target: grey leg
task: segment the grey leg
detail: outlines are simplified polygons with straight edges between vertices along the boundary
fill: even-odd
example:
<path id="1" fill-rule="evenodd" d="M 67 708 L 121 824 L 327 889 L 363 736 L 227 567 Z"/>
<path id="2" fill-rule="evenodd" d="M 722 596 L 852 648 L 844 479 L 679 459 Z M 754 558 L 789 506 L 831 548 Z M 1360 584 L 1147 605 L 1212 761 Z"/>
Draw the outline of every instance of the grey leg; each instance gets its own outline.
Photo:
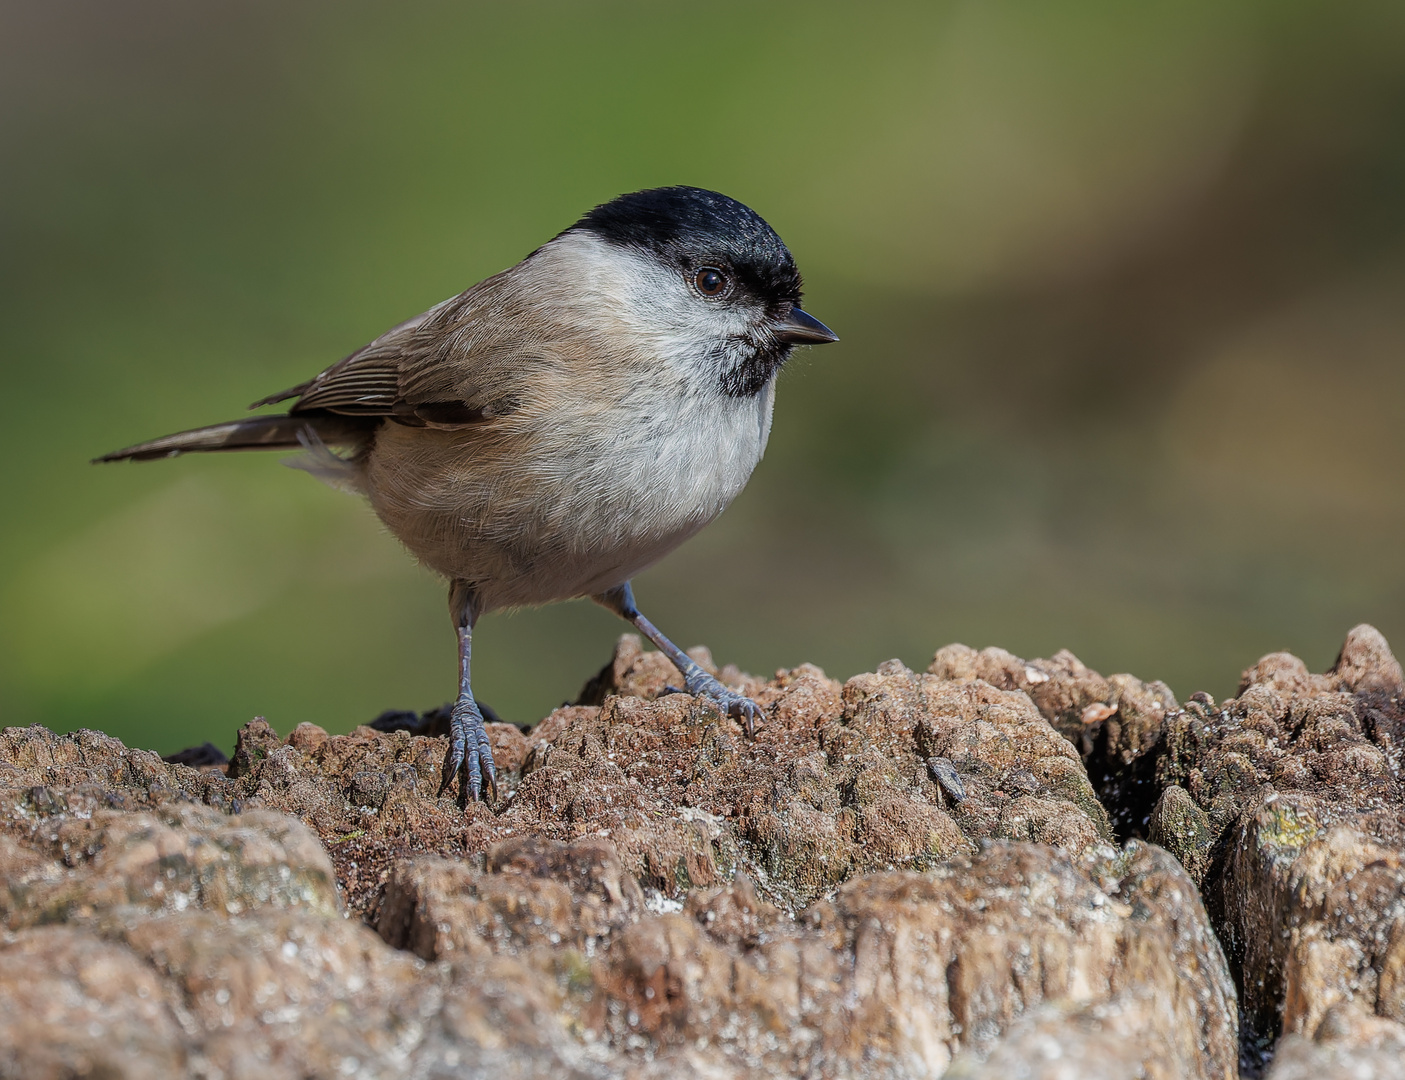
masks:
<path id="1" fill-rule="evenodd" d="M 478 614 L 472 590 L 466 583 L 455 581 L 450 588 L 450 608 L 458 633 L 460 677 L 458 698 L 453 707 L 450 723 L 450 744 L 444 760 L 440 793 L 448 789 L 457 775 L 461 777 L 461 800 L 478 800 L 482 791 L 497 800 L 495 768 L 481 710 L 472 695 L 470 666 L 472 630 Z"/>
<path id="2" fill-rule="evenodd" d="M 636 607 L 630 584 L 627 583 L 593 597 L 594 601 L 631 623 L 668 657 L 684 676 L 686 693 L 711 699 L 726 713 L 742 721 L 749 736 L 754 734 L 755 723 L 764 717 L 762 710 L 754 701 L 728 688 L 707 672 L 659 631 Z"/>

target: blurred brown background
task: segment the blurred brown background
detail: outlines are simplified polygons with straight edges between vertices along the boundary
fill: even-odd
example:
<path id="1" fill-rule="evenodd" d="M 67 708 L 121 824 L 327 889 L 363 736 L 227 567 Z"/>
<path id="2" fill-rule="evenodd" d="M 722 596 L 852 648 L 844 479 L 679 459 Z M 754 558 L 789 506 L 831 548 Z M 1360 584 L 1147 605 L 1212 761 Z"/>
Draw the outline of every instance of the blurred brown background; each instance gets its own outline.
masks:
<path id="1" fill-rule="evenodd" d="M 1097 669 L 1165 678 L 1179 695 L 1232 693 L 1241 667 L 1282 647 L 1324 668 L 1350 625 L 1365 619 L 1405 645 L 1405 430 L 1405 4 L 1291 2 L 831 5 L 105 3 L 0 3 L 0 486 L 0 724 L 89 725 L 164 751 L 209 739 L 228 745 L 237 724 L 262 713 L 282 732 L 305 719 L 342 731 L 388 707 L 431 707 L 452 694 L 455 654 L 441 586 L 413 565 L 362 506 L 259 454 L 95 469 L 87 458 L 157 434 L 238 416 L 245 403 L 307 377 L 387 327 L 511 263 L 614 193 L 673 182 L 718 188 L 756 207 L 789 242 L 808 281 L 806 307 L 841 333 L 841 344 L 800 355 L 782 378 L 771 450 L 746 493 L 721 521 L 635 583 L 642 605 L 667 632 L 759 673 L 811 659 L 841 678 L 895 655 L 918 667 L 950 640 L 1037 656 L 1068 646 Z M 605 660 L 622 623 L 584 603 L 485 619 L 475 641 L 475 686 L 508 719 L 531 722 L 568 696 Z"/>

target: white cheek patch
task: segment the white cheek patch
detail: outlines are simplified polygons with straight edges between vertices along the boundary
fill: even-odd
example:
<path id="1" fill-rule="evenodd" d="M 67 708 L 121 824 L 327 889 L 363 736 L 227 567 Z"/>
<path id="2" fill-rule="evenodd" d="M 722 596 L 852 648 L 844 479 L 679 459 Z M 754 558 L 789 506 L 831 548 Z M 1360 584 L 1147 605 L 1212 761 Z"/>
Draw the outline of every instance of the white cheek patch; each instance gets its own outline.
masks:
<path id="1" fill-rule="evenodd" d="M 696 294 L 682 272 L 663 265 L 646 254 L 614 245 L 587 233 L 571 233 L 555 239 L 540 255 L 547 256 L 562 280 L 583 284 L 575 294 L 572 315 L 627 350 L 664 364 L 689 381 L 700 379 L 711 385 L 744 357 L 746 339 L 753 335 L 763 313 L 734 305 L 713 303 Z"/>

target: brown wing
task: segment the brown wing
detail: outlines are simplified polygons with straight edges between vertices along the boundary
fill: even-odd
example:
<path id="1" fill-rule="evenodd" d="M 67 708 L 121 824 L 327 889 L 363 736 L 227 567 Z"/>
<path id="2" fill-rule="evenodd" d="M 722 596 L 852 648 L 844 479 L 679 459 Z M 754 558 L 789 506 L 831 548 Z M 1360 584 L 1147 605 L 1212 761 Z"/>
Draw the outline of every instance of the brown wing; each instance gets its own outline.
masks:
<path id="1" fill-rule="evenodd" d="M 304 383 L 255 402 L 250 408 L 254 409 L 294 398 L 298 399 L 289 411 L 302 412 L 318 409 L 353 415 L 389 415 L 399 400 L 400 367 L 405 353 L 412 349 L 416 331 L 439 309 L 435 308 L 403 322 Z"/>
<path id="2" fill-rule="evenodd" d="M 531 258 L 397 326 L 302 385 L 258 402 L 259 406 L 297 397 L 289 413 L 324 412 L 353 416 L 380 416 L 410 426 L 458 427 L 514 412 L 537 393 L 562 365 L 596 350 L 599 344 L 586 341 L 572 321 L 552 317 L 553 305 L 542 300 L 542 283 L 531 276 L 536 269 Z"/>
<path id="3" fill-rule="evenodd" d="M 251 409 L 296 398 L 289 411 L 294 414 L 321 411 L 354 416 L 382 416 L 411 425 L 457 426 L 483 421 L 487 412 L 477 398 L 481 395 L 462 385 L 465 373 L 473 370 L 472 343 L 461 327 L 471 305 L 466 292 L 396 326 L 305 383 L 255 402 Z"/>

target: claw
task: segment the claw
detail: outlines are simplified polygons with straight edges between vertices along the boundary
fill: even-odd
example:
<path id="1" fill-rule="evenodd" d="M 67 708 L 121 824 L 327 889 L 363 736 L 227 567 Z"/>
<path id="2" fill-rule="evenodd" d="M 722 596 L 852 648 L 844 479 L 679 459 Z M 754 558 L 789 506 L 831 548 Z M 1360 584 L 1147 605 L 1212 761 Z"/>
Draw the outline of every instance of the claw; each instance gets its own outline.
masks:
<path id="1" fill-rule="evenodd" d="M 742 722 L 748 737 L 754 736 L 756 722 L 764 718 L 764 713 L 755 702 L 723 685 L 714 677 L 704 672 L 701 677 L 688 679 L 685 692 L 710 699 L 726 714 Z M 666 687 L 664 693 L 680 692 L 671 687 Z"/>
<path id="2" fill-rule="evenodd" d="M 748 737 L 755 736 L 755 723 L 763 718 L 763 713 L 759 706 L 749 698 L 738 696 L 737 700 L 732 703 L 732 714 L 743 721 Z"/>
<path id="3" fill-rule="evenodd" d="M 455 706 L 451 721 L 450 740 L 442 768 L 440 796 L 451 787 L 456 776 L 461 777 L 461 801 L 478 801 L 484 792 L 495 802 L 497 798 L 495 766 L 483 718 L 470 698 L 466 704 L 462 701 Z"/>
<path id="4" fill-rule="evenodd" d="M 496 801 L 497 797 L 495 765 L 485 727 L 481 722 L 477 728 L 478 742 L 474 759 L 475 767 L 471 770 L 472 788 L 475 793 L 485 789 L 490 800 Z M 477 766 L 483 767 L 481 773 Z"/>
<path id="5" fill-rule="evenodd" d="M 464 755 L 464 739 L 461 730 L 456 726 L 451 730 L 449 744 L 441 771 L 441 784 L 438 795 L 442 796 L 451 786 L 463 763 Z"/>

